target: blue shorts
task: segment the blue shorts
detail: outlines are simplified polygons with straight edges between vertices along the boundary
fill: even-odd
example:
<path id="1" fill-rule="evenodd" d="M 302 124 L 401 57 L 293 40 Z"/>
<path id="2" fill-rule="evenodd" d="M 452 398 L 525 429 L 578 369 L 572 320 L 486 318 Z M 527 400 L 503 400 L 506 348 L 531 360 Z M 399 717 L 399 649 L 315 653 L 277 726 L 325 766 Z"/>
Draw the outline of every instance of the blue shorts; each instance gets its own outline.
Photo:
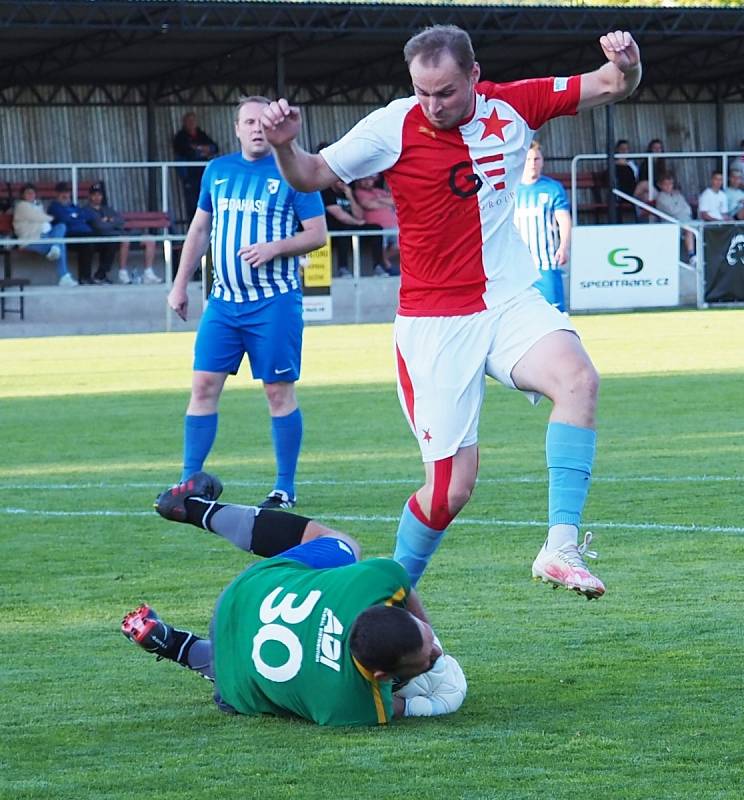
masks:
<path id="1" fill-rule="evenodd" d="M 290 291 L 270 298 L 244 303 L 236 303 L 211 297 L 201 319 L 195 343 L 193 369 L 201 371 L 236 374 L 244 354 L 248 354 L 253 378 L 269 383 L 298 381 L 300 374 L 303 327 L 302 306 L 302 292 Z"/>
<path id="2" fill-rule="evenodd" d="M 552 269 L 550 270 L 541 270 L 539 279 L 533 284 L 541 293 L 549 303 L 562 312 L 566 311 L 563 284 L 563 272 L 559 269 Z"/>
<path id="3" fill-rule="evenodd" d="M 345 566 L 356 563 L 356 558 L 350 546 L 345 542 L 339 539 L 331 537 L 322 537 L 289 549 L 281 553 L 278 557 L 291 559 L 316 569 L 324 569 Z"/>

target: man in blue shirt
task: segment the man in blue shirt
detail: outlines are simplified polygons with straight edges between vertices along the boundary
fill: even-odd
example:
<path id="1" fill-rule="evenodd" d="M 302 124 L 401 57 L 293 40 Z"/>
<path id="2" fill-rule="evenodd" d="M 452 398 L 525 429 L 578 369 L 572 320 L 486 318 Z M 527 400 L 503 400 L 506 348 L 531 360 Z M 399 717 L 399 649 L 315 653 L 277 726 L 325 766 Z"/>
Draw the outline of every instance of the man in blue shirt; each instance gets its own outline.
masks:
<path id="1" fill-rule="evenodd" d="M 299 256 L 326 244 L 327 234 L 323 205 L 318 191 L 307 194 L 295 191 L 281 176 L 264 135 L 260 117 L 269 100 L 256 96 L 240 98 L 235 117 L 235 129 L 241 151 L 212 160 L 205 170 L 197 209 L 189 229 L 167 304 L 185 321 L 188 310 L 187 286 L 211 240 L 214 275 L 213 288 L 196 337 L 191 397 L 184 422 L 184 453 L 182 481 L 201 470 L 216 437 L 219 400 L 227 375 L 236 373 L 245 353 L 249 356 L 253 378 L 262 380 L 268 401 L 277 470 L 275 486 L 261 505 L 266 508 L 289 508 L 295 506 L 295 474 L 304 425 L 293 387 L 300 374 L 303 323 L 301 286 L 298 274 Z"/>
<path id="2" fill-rule="evenodd" d="M 568 264 L 571 232 L 570 205 L 564 188 L 557 180 L 541 175 L 544 162 L 539 142 L 534 140 L 527 155 L 522 179 L 515 201 L 515 223 L 531 253 L 536 267 L 540 272 L 540 277 L 534 285 L 552 305 L 561 311 L 565 311 L 562 265 Z"/>

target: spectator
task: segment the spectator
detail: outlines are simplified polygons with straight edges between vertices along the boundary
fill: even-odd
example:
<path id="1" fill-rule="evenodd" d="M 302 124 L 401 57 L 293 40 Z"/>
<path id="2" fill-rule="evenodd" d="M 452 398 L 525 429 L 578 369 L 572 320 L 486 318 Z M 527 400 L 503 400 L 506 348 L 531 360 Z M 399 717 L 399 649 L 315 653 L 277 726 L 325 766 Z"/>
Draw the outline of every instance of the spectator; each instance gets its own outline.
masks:
<path id="1" fill-rule="evenodd" d="M 22 187 L 21 197 L 17 202 L 13 211 L 13 228 L 17 237 L 23 239 L 32 239 L 65 238 L 65 225 L 61 223 L 52 225 L 53 217 L 45 212 L 41 202 L 37 199 L 35 185 L 28 183 Z M 59 286 L 76 286 L 77 282 L 73 279 L 68 270 L 67 263 L 67 250 L 65 244 L 46 244 L 40 242 L 32 244 L 24 245 L 24 249 L 44 255 L 50 262 L 56 262 Z"/>
<path id="2" fill-rule="evenodd" d="M 737 169 L 744 174 L 744 139 L 741 139 L 739 145 L 739 150 L 740 154 L 733 161 L 729 162 L 730 169 Z"/>
<path id="3" fill-rule="evenodd" d="M 141 241 L 144 252 L 144 272 L 142 276 L 142 282 L 146 284 L 160 284 L 164 282 L 154 271 L 154 262 L 155 258 L 156 244 L 154 240 L 146 238 Z M 132 283 L 132 275 L 129 268 L 130 241 L 123 241 L 120 246 L 119 255 L 119 269 L 118 278 L 120 283 L 127 284 Z M 132 230 L 128 232 L 137 235 L 145 232 L 141 230 Z"/>
<path id="4" fill-rule="evenodd" d="M 723 184 L 723 177 L 722 173 L 718 171 L 714 171 L 711 176 L 711 185 L 700 194 L 698 204 L 698 218 L 706 222 L 715 221 L 722 221 L 732 219 L 728 212 L 728 201 L 725 193 L 722 188 Z"/>
<path id="5" fill-rule="evenodd" d="M 689 204 L 679 189 L 675 187 L 674 177 L 671 173 L 667 172 L 660 175 L 658 183 L 659 189 L 655 202 L 656 208 L 682 223 L 690 223 L 693 219 L 692 210 Z M 694 263 L 695 245 L 695 236 L 690 230 L 683 230 L 683 237 L 686 254 L 686 260 L 690 263 Z"/>
<path id="6" fill-rule="evenodd" d="M 88 206 L 94 214 L 90 224 L 97 236 L 119 236 L 125 233 L 124 218 L 121 213 L 105 203 L 103 183 L 95 183 L 90 188 Z M 109 282 L 106 275 L 112 264 L 118 245 L 112 244 L 100 245 L 101 266 L 94 277 L 95 282 Z M 155 246 L 155 242 L 147 239 L 144 243 L 145 255 L 145 269 L 142 282 L 150 284 L 158 284 L 163 282 L 155 273 L 153 269 Z M 120 242 L 119 248 L 119 264 L 118 281 L 123 284 L 128 284 L 132 283 L 127 264 L 130 248 L 130 242 Z"/>
<path id="7" fill-rule="evenodd" d="M 90 237 L 96 235 L 90 223 L 92 215 L 91 209 L 81 207 L 73 203 L 71 185 L 67 182 L 61 181 L 55 185 L 56 199 L 49 204 L 48 213 L 52 215 L 55 223 L 63 223 L 66 227 L 66 237 Z M 78 280 L 80 284 L 93 284 L 91 273 L 93 257 L 96 248 L 94 244 L 77 243 L 68 246 L 69 250 L 74 250 L 77 256 L 78 264 Z"/>
<path id="8" fill-rule="evenodd" d="M 339 179 L 321 192 L 326 214 L 328 231 L 344 231 L 381 230 L 380 225 L 365 223 L 363 210 L 355 198 L 351 187 Z M 337 273 L 341 277 L 351 276 L 351 253 L 352 249 L 350 236 L 332 238 L 332 251 L 336 252 Z M 374 270 L 376 274 L 384 274 L 381 237 L 363 237 L 371 240 L 373 248 Z"/>
<path id="9" fill-rule="evenodd" d="M 124 233 L 124 220 L 121 214 L 111 207 L 105 204 L 104 195 L 104 188 L 102 183 L 93 183 L 89 190 L 89 198 L 87 208 L 90 212 L 89 221 L 90 226 L 97 237 L 108 236 L 114 236 Z M 99 266 L 93 278 L 94 284 L 111 284 L 108 273 L 113 263 L 117 249 L 117 243 L 98 243 L 95 247 L 99 255 Z"/>
<path id="10" fill-rule="evenodd" d="M 639 168 L 638 182 L 634 191 L 634 196 L 646 203 L 654 203 L 656 194 L 659 189 L 659 180 L 661 175 L 672 171 L 667 169 L 664 158 L 653 158 L 652 170 L 654 178 L 654 183 L 653 187 L 649 187 L 649 167 L 648 160 L 644 159 Z M 662 140 L 657 138 L 650 141 L 647 147 L 647 152 L 657 154 L 664 152 L 664 146 Z"/>
<path id="11" fill-rule="evenodd" d="M 621 157 L 615 157 L 615 177 L 616 187 L 625 193 L 632 196 L 639 178 L 639 168 L 635 162 Z M 614 150 L 615 154 L 625 154 L 630 152 L 630 146 L 628 140 L 622 139 L 617 141 Z"/>
<path id="12" fill-rule="evenodd" d="M 515 202 L 515 224 L 529 250 L 540 276 L 534 285 L 543 295 L 548 302 L 560 311 L 565 312 L 562 266 L 568 263 L 571 232 L 571 219 L 569 201 L 563 186 L 556 180 L 542 175 L 544 161 L 540 145 L 537 141 L 533 141 L 527 154 L 521 182 L 517 190 Z"/>
<path id="13" fill-rule="evenodd" d="M 365 223 L 378 225 L 384 229 L 397 229 L 398 225 L 394 201 L 391 193 L 382 180 L 381 175 L 377 174 L 355 181 L 353 185 L 354 196 L 363 211 Z M 399 256 L 398 240 L 397 235 L 390 234 L 383 236 L 383 262 L 384 270 L 390 275 L 398 275 L 399 271 L 392 261 Z"/>
<path id="14" fill-rule="evenodd" d="M 744 190 L 742 187 L 742 172 L 738 169 L 734 168 L 729 171 L 728 180 L 728 185 L 725 191 L 727 202 L 727 211 L 732 219 L 740 220 L 744 219 Z"/>
<path id="15" fill-rule="evenodd" d="M 181 129 L 173 136 L 173 148 L 177 161 L 207 161 L 215 157 L 219 152 L 217 144 L 209 137 L 205 131 L 198 127 L 196 113 L 191 111 L 184 114 Z M 187 219 L 187 224 L 191 222 L 197 207 L 199 196 L 202 175 L 205 167 L 199 166 L 192 167 L 182 166 L 175 169 L 182 183 Z"/>

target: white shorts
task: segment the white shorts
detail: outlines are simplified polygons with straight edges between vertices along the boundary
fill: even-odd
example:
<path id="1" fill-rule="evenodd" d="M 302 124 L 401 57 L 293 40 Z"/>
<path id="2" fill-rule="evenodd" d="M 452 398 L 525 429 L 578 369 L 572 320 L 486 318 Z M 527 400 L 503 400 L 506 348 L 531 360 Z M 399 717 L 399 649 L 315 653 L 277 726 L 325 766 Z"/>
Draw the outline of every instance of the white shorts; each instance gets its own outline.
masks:
<path id="1" fill-rule="evenodd" d="M 509 388 L 516 389 L 511 377 L 513 367 L 537 341 L 555 330 L 576 331 L 568 318 L 549 304 L 537 290 L 530 287 L 500 306 L 465 316 L 445 317 L 420 317 L 396 316 L 394 328 L 397 364 L 399 400 L 411 428 L 418 441 L 424 462 L 432 462 L 452 456 L 461 448 L 477 443 L 479 416 L 485 389 L 485 375 L 490 376 Z M 540 400 L 539 392 L 523 392 L 534 404 Z"/>

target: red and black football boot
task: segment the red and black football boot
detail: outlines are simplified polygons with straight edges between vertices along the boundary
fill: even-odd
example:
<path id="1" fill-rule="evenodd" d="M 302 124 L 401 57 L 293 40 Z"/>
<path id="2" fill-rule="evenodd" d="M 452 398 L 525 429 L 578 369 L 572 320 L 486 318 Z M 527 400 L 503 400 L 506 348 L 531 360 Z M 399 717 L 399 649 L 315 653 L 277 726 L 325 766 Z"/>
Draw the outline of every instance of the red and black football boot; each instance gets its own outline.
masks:
<path id="1" fill-rule="evenodd" d="M 210 501 L 216 500 L 221 494 L 223 489 L 222 483 L 217 477 L 204 472 L 196 472 L 183 481 L 158 495 L 155 502 L 154 507 L 161 516 L 171 521 L 180 522 L 188 522 L 188 517 L 185 501 L 190 498 L 200 498 Z"/>
<path id="2" fill-rule="evenodd" d="M 159 660 L 164 659 L 175 661 L 185 666 L 187 654 L 191 644 L 199 638 L 190 632 L 176 629 L 161 620 L 157 613 L 147 605 L 143 604 L 125 616 L 121 625 L 123 635 L 146 651 L 155 654 Z"/>

